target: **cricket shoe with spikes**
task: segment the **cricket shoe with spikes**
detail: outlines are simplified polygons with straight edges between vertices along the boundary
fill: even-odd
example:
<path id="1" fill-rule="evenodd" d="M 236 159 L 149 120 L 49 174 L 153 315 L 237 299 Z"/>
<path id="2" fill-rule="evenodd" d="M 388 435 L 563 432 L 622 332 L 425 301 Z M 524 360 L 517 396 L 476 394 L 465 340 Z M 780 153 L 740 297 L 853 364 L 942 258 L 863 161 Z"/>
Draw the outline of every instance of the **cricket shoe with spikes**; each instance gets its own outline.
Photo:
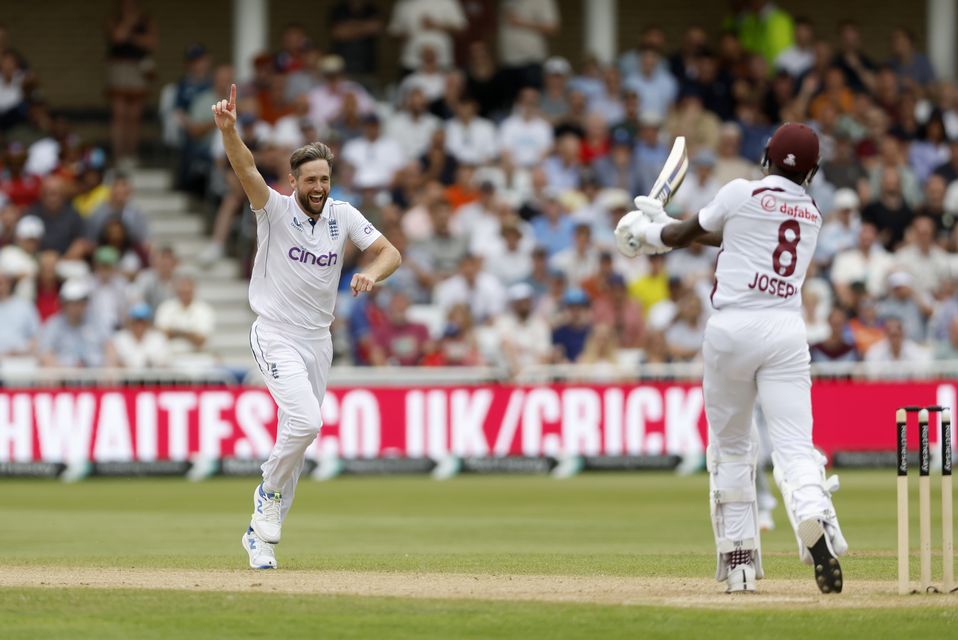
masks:
<path id="1" fill-rule="evenodd" d="M 728 574 L 726 579 L 727 585 L 726 593 L 756 592 L 756 573 L 751 550 L 739 549 L 729 554 L 728 565 L 729 565 Z"/>
<path id="2" fill-rule="evenodd" d="M 242 538 L 242 545 L 248 554 L 250 567 L 254 569 L 273 569 L 277 568 L 277 563 L 275 555 L 274 546 L 262 540 L 255 532 L 252 527 L 248 527 Z"/>
<path id="3" fill-rule="evenodd" d="M 277 492 L 265 492 L 262 482 L 254 491 L 254 507 L 250 526 L 263 541 L 272 544 L 280 543 L 281 534 L 281 494 Z"/>
<path id="4" fill-rule="evenodd" d="M 797 528 L 798 536 L 811 556 L 815 574 L 816 583 L 822 593 L 841 593 L 843 585 L 843 576 L 841 568 L 832 538 L 827 529 L 828 523 L 818 519 L 808 519 L 800 522 Z"/>

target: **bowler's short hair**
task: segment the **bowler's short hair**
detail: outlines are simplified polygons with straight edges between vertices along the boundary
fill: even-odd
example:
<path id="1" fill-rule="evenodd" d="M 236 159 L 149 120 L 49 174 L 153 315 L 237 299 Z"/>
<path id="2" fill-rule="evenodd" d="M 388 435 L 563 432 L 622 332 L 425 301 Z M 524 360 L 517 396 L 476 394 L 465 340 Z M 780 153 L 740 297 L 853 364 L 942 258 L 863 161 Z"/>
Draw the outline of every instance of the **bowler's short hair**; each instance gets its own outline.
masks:
<path id="1" fill-rule="evenodd" d="M 326 160 L 332 170 L 334 155 L 329 146 L 321 142 L 312 142 L 297 149 L 290 155 L 290 165 L 293 176 L 298 178 L 300 173 L 299 169 L 305 163 L 317 160 Z"/>

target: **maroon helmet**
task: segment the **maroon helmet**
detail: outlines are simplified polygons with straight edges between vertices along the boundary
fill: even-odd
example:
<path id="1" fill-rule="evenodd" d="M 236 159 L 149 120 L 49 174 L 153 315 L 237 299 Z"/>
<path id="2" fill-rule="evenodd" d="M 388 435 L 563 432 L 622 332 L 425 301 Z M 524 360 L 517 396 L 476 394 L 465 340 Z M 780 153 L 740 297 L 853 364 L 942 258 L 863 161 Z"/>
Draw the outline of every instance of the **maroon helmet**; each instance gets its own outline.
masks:
<path id="1" fill-rule="evenodd" d="M 799 123 L 784 123 L 775 131 L 766 147 L 763 164 L 767 167 L 773 165 L 783 172 L 792 175 L 805 176 L 803 182 L 810 182 L 818 168 L 819 158 L 819 140 L 817 135 L 809 126 Z"/>

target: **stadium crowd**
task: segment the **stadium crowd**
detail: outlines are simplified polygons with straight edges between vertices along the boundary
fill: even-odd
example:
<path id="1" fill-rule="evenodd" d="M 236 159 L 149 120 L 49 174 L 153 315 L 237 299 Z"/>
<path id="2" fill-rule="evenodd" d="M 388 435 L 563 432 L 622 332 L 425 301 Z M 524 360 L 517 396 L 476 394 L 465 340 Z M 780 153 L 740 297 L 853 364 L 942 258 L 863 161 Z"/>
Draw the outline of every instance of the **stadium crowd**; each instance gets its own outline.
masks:
<path id="1" fill-rule="evenodd" d="M 675 44 L 653 25 L 610 65 L 589 57 L 575 65 L 549 52 L 548 38 L 562 27 L 554 0 L 512 0 L 498 18 L 468 16 L 457 0 L 401 0 L 387 17 L 368 1 L 337 1 L 329 14 L 331 42 L 313 43 L 299 24 L 284 28 L 279 50 L 256 56 L 253 76 L 239 85 L 238 124 L 270 186 L 286 193 L 289 152 L 309 140 L 322 139 L 336 152 L 332 197 L 355 204 L 404 253 L 402 268 L 368 297 L 341 297 L 335 329 L 336 362 L 360 365 L 495 365 L 515 372 L 530 365 L 569 362 L 596 364 L 628 376 L 646 364 L 699 359 L 717 249 L 699 247 L 628 261 L 614 250 L 613 228 L 636 194 L 647 192 L 677 135 L 685 135 L 692 151 L 690 173 L 668 209 L 676 218 L 695 213 L 730 179 L 758 177 L 764 143 L 780 121 L 808 121 L 821 135 L 821 167 L 810 188 L 825 220 L 803 296 L 812 361 L 920 362 L 958 359 L 958 88 L 941 80 L 906 29 L 893 30 L 882 61 L 864 54 L 858 24 L 818 25 L 762 2 L 728 19 L 717 33 L 692 25 Z M 214 326 L 215 310 L 192 295 L 195 275 L 178 268 L 172 248 L 154 246 L 123 171 L 108 171 L 107 154 L 76 140 L 67 122 L 30 94 L 37 81 L 4 35 L 0 44 L 0 133 L 4 142 L 0 244 L 0 357 L 32 355 L 44 364 L 148 366 L 197 357 Z M 198 44 L 185 51 L 183 77 L 164 91 L 159 110 L 167 140 L 178 149 L 177 187 L 213 203 L 213 233 L 203 255 L 178 257 L 201 267 L 233 253 L 249 268 L 255 231 L 244 195 L 228 165 L 208 108 L 234 81 L 233 71 Z M 383 85 L 376 41 L 393 36 L 403 43 L 394 81 Z M 355 255 L 343 267 L 343 289 L 359 264 Z"/>

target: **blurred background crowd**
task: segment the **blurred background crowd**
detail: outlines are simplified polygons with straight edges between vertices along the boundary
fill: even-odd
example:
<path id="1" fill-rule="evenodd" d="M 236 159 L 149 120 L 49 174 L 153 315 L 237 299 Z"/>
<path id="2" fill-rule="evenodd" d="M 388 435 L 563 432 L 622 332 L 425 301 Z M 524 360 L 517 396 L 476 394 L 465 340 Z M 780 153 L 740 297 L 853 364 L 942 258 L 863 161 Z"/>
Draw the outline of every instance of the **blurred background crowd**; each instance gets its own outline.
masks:
<path id="1" fill-rule="evenodd" d="M 402 268 L 369 297 L 341 296 L 334 333 L 337 365 L 492 365 L 514 373 L 542 363 L 590 363 L 614 375 L 633 376 L 650 363 L 685 362 L 699 359 L 717 249 L 698 247 L 629 261 L 615 252 L 612 231 L 636 194 L 648 192 L 677 134 L 688 139 L 692 168 L 668 211 L 679 218 L 694 214 L 730 179 L 759 177 L 763 146 L 778 122 L 807 121 L 821 136 L 821 168 L 809 189 L 826 218 L 803 295 L 812 361 L 921 362 L 958 359 L 958 88 L 941 80 L 907 28 L 891 30 L 880 58 L 865 54 L 858 23 L 820 24 L 763 1 L 739 2 L 721 25 L 689 25 L 680 40 L 668 40 L 663 29 L 647 24 L 611 64 L 552 56 L 549 39 L 566 26 L 555 0 L 504 0 L 493 20 L 471 20 L 468 0 L 400 0 L 385 12 L 379 3 L 347 0 L 329 3 L 330 42 L 312 42 L 300 23 L 285 26 L 277 49 L 255 56 L 252 76 L 239 84 L 238 125 L 269 185 L 286 194 L 289 152 L 309 140 L 323 140 L 336 152 L 332 197 L 354 204 L 404 253 Z M 75 134 L 72 123 L 41 97 L 44 84 L 18 50 L 17 34 L 0 27 L 0 327 L 0 358 L 25 358 L 46 366 L 193 367 L 217 362 L 205 345 L 216 326 L 216 308 L 195 295 L 195 281 L 224 254 L 238 258 L 245 274 L 253 260 L 255 227 L 245 197 L 229 167 L 209 107 L 227 93 L 235 71 L 198 42 L 185 49 L 180 81 L 155 88 L 152 57 L 159 35 L 145 6 L 124 0 L 107 25 L 107 85 L 111 115 L 109 145 L 95 146 Z M 179 189 L 208 207 L 210 236 L 202 252 L 191 256 L 152 242 L 148 217 L 138 207 L 129 174 L 142 164 L 139 137 L 145 112 L 159 119 Z M 377 60 L 377 41 L 398 38 L 399 60 Z M 361 265 L 353 254 L 343 267 L 343 289 Z"/>

